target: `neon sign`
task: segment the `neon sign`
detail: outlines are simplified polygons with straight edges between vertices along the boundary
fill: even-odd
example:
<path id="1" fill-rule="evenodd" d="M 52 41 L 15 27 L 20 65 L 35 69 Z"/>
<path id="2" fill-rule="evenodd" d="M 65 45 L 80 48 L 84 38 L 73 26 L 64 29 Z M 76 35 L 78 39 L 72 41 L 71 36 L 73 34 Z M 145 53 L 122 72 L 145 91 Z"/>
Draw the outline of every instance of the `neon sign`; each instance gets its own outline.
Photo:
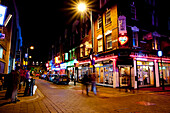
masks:
<path id="1" fill-rule="evenodd" d="M 6 6 L 0 5 L 0 25 L 3 25 L 4 23 L 5 15 L 7 8 Z"/>
<path id="2" fill-rule="evenodd" d="M 128 39 L 128 37 L 126 36 L 120 36 L 118 40 L 121 46 L 122 45 L 123 45 L 127 43 Z"/>

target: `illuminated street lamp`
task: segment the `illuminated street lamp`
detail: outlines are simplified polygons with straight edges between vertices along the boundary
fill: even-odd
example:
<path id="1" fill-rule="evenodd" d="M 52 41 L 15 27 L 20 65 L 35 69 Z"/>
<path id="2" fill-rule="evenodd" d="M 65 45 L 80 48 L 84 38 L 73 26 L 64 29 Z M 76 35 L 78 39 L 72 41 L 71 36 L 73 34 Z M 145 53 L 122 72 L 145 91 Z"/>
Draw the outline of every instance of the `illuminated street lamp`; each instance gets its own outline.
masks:
<path id="1" fill-rule="evenodd" d="M 87 7 L 85 3 L 79 3 L 77 6 L 77 10 L 83 13 L 86 11 Z"/>
<path id="2" fill-rule="evenodd" d="M 34 46 L 32 46 L 29 48 L 33 50 L 34 48 Z"/>

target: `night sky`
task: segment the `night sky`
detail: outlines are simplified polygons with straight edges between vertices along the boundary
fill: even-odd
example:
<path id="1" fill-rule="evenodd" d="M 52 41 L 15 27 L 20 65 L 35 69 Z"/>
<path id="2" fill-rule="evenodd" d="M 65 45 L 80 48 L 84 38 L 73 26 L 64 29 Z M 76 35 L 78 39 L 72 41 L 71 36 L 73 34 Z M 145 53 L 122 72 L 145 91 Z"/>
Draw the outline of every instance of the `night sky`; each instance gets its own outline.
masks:
<path id="1" fill-rule="evenodd" d="M 16 3 L 18 8 L 19 14 L 19 18 L 21 29 L 22 36 L 23 40 L 23 46 L 27 47 L 32 45 L 35 46 L 35 57 L 33 56 L 35 58 L 39 60 L 46 60 L 48 57 L 49 53 L 49 49 L 51 46 L 52 42 L 54 42 L 54 40 L 58 40 L 60 34 L 65 25 L 69 18 L 65 9 L 66 6 L 63 4 L 67 3 L 68 0 L 60 0 L 56 1 L 52 0 L 45 1 L 39 0 L 31 0 L 27 1 L 23 0 L 16 0 Z"/>

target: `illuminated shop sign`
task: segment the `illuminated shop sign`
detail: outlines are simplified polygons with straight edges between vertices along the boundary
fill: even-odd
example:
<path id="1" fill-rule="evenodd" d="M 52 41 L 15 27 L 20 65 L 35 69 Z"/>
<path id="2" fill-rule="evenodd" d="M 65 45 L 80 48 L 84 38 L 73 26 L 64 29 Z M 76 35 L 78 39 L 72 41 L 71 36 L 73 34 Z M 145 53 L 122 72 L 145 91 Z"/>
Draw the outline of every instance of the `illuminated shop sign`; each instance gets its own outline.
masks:
<path id="1" fill-rule="evenodd" d="M 67 68 L 66 63 L 62 63 L 61 65 L 60 63 L 60 69 L 66 69 Z"/>
<path id="2" fill-rule="evenodd" d="M 5 15 L 7 8 L 6 6 L 0 5 L 0 25 L 3 25 L 4 23 Z"/>
<path id="3" fill-rule="evenodd" d="M 65 53 L 65 60 L 68 60 L 68 53 Z"/>
<path id="4" fill-rule="evenodd" d="M 128 39 L 128 37 L 126 36 L 120 36 L 118 40 L 121 46 L 122 45 L 123 45 L 127 43 Z"/>
<path id="5" fill-rule="evenodd" d="M 119 28 L 119 34 L 124 35 L 126 32 L 127 34 L 126 25 L 126 17 L 124 16 L 119 16 L 118 20 Z"/>

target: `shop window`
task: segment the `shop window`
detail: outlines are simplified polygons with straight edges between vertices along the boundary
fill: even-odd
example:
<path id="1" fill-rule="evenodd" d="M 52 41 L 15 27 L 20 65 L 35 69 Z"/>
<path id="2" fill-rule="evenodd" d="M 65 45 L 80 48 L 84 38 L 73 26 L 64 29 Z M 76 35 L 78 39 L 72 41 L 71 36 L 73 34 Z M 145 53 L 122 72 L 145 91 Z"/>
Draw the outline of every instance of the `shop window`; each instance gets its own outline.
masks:
<path id="1" fill-rule="evenodd" d="M 162 63 L 162 69 L 161 67 L 161 63 L 159 63 L 159 67 L 160 81 L 162 86 L 162 74 L 163 74 L 164 83 L 165 85 L 169 85 L 170 83 L 170 64 L 168 64 Z M 163 73 L 161 73 L 161 72 L 162 72 Z"/>
<path id="2" fill-rule="evenodd" d="M 148 86 L 153 86 L 154 84 L 154 72 L 153 67 L 154 63 L 153 62 L 149 62 L 137 61 L 137 69 L 138 81 L 138 85 L 139 87 Z"/>
<path id="3" fill-rule="evenodd" d="M 102 28 L 102 17 L 100 16 L 98 20 L 98 29 Z"/>
<path id="4" fill-rule="evenodd" d="M 119 67 L 120 79 L 120 87 L 125 87 L 130 86 L 130 67 Z"/>
<path id="5" fill-rule="evenodd" d="M 107 49 L 111 49 L 112 47 L 112 35 L 110 34 L 106 36 L 107 43 L 106 41 L 107 45 L 106 43 L 107 46 Z"/>
<path id="6" fill-rule="evenodd" d="M 133 32 L 133 47 L 138 47 L 138 32 Z"/>
<path id="7" fill-rule="evenodd" d="M 106 14 L 105 18 L 106 16 L 105 24 L 109 24 L 111 21 L 111 11 L 109 9 L 106 13 Z"/>
<path id="8" fill-rule="evenodd" d="M 103 50 L 103 43 L 102 38 L 100 39 L 98 39 L 98 52 L 104 51 Z"/>

